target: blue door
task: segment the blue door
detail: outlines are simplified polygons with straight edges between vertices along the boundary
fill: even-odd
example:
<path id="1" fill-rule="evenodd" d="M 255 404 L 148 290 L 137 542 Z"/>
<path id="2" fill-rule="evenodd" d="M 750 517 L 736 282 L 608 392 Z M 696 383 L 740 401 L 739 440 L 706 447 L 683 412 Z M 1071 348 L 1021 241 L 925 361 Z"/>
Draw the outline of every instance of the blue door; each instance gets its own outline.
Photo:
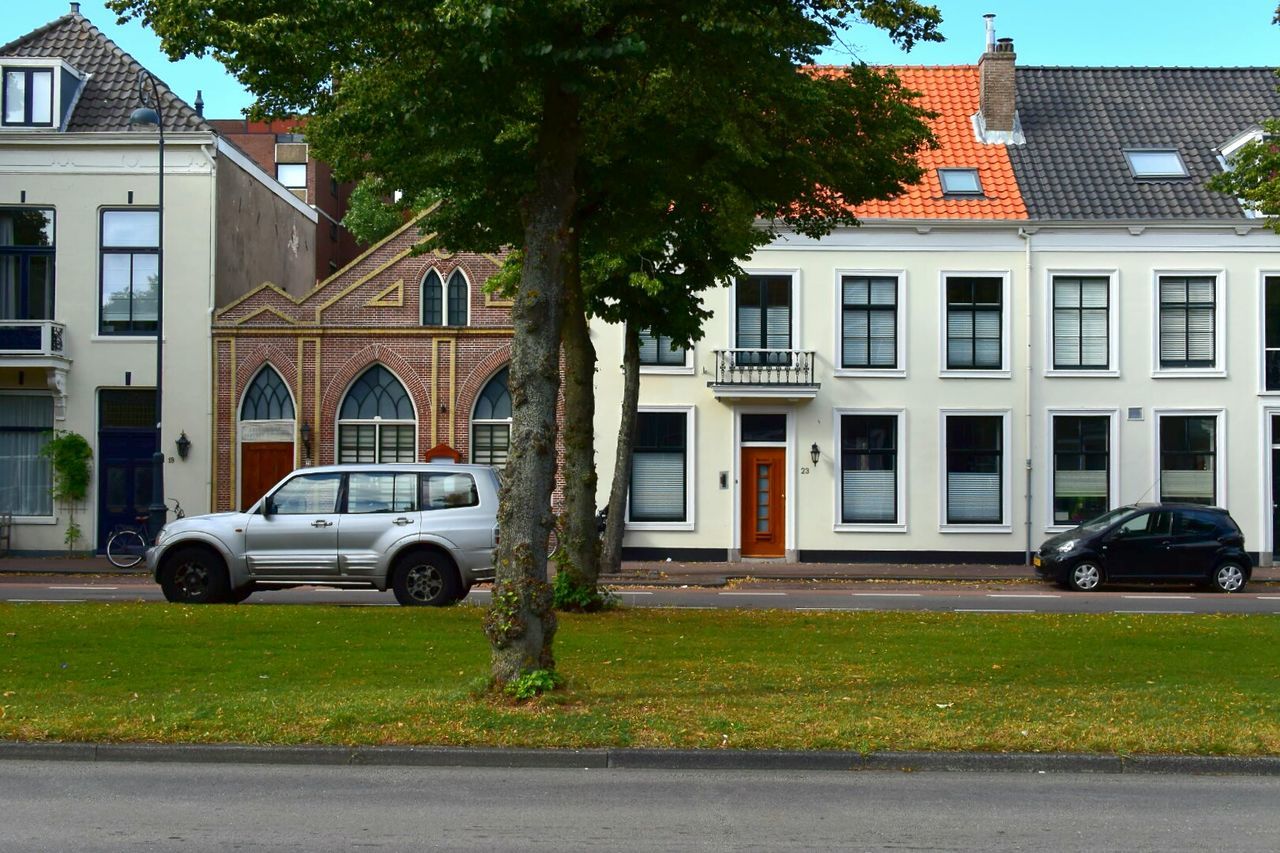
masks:
<path id="1" fill-rule="evenodd" d="M 117 525 L 135 525 L 140 515 L 145 515 L 151 499 L 152 459 L 155 450 L 154 409 L 154 392 L 150 390 L 120 390 L 103 390 L 100 394 L 98 448 L 97 547 L 102 551 L 111 532 Z"/>

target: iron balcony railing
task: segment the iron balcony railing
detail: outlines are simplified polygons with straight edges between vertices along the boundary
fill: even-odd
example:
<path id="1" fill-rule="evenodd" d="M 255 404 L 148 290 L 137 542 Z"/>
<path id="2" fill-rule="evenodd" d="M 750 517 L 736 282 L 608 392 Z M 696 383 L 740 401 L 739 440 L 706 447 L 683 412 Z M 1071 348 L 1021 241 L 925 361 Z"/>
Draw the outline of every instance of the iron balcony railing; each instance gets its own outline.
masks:
<path id="1" fill-rule="evenodd" d="M 819 385 L 814 372 L 814 351 L 745 349 L 715 350 L 715 376 L 711 386 L 734 386 L 815 387 Z"/>
<path id="2" fill-rule="evenodd" d="M 49 320 L 0 320 L 0 355 L 38 356 L 55 357 L 65 356 L 65 325 Z"/>

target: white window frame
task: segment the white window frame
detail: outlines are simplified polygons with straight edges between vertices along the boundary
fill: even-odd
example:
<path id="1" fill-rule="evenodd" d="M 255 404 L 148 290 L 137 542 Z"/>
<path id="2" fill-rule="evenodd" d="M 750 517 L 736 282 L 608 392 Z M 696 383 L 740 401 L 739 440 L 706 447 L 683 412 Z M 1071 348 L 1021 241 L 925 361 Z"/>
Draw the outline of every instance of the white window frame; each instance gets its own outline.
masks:
<path id="1" fill-rule="evenodd" d="M 907 517 L 908 498 L 907 493 L 909 480 L 907 470 L 909 457 L 907 427 L 907 412 L 905 408 L 884 408 L 876 409 L 837 407 L 833 409 L 833 443 L 835 462 L 833 481 L 833 531 L 839 533 L 874 532 L 909 533 L 909 525 Z M 893 523 L 851 523 L 842 521 L 842 449 L 841 432 L 842 418 L 847 415 L 858 416 L 890 416 L 897 419 L 896 495 L 897 503 L 895 512 L 897 521 Z"/>
<path id="2" fill-rule="evenodd" d="M 832 376 L 843 378 L 907 378 L 907 337 L 909 324 L 905 322 L 905 306 L 907 273 L 905 269 L 862 269 L 840 268 L 835 270 L 833 287 L 835 300 L 834 322 L 833 329 L 836 355 L 832 369 Z M 844 276 L 895 277 L 897 282 L 895 310 L 896 368 L 843 368 L 843 293 L 842 280 Z"/>
<path id="3" fill-rule="evenodd" d="M 1056 473 L 1054 465 L 1054 419 L 1059 416 L 1072 417 L 1108 417 L 1108 510 L 1117 508 L 1122 505 L 1119 500 L 1120 490 L 1120 457 L 1119 453 L 1120 433 L 1120 408 L 1087 408 L 1049 407 L 1045 413 L 1044 469 L 1046 473 L 1045 504 L 1046 521 L 1043 530 L 1049 534 L 1073 529 L 1074 525 L 1057 523 L 1054 518 L 1054 478 Z"/>
<path id="4" fill-rule="evenodd" d="M 1009 379 L 1012 375 L 1011 364 L 1011 316 L 1013 308 L 1011 298 L 1011 270 L 974 270 L 944 269 L 939 272 L 939 283 L 938 287 L 939 307 L 938 339 L 939 345 L 939 377 L 946 378 Z M 968 368 L 952 369 L 947 367 L 948 317 L 947 284 L 950 277 L 981 277 L 1000 278 L 1002 282 L 1001 297 L 1001 367 L 997 369 L 983 370 Z"/>
<path id="5" fill-rule="evenodd" d="M 1195 416 L 1216 418 L 1214 455 L 1215 465 L 1215 494 L 1218 502 L 1213 505 L 1227 510 L 1227 409 L 1222 407 L 1179 408 L 1171 407 L 1154 407 L 1152 411 L 1153 480 L 1154 484 L 1151 494 L 1152 501 L 1160 501 L 1162 492 L 1161 473 L 1161 435 L 1160 426 L 1162 418 L 1166 416 Z"/>
<path id="6" fill-rule="evenodd" d="M 1125 161 L 1132 178 L 1138 181 L 1156 181 L 1189 179 L 1190 174 L 1185 161 L 1177 147 L 1127 147 L 1122 149 Z M 1131 155 L 1149 155 L 1151 154 L 1171 154 L 1178 162 L 1181 167 L 1180 171 L 1173 171 L 1142 173 L 1135 167 Z"/>
<path id="7" fill-rule="evenodd" d="M 639 364 L 639 370 L 640 374 L 667 375 L 693 375 L 695 371 L 695 344 L 684 348 L 685 359 L 683 366 L 677 365 L 651 365 Z M 625 358 L 625 334 L 624 332 L 619 352 L 620 365 Z"/>
<path id="8" fill-rule="evenodd" d="M 1280 389 L 1268 390 L 1266 384 L 1266 284 L 1267 278 L 1275 278 L 1280 279 L 1280 269 L 1272 268 L 1258 269 L 1256 299 L 1258 323 L 1257 328 L 1256 368 L 1257 372 L 1257 392 L 1259 396 L 1268 397 L 1280 397 Z"/>
<path id="9" fill-rule="evenodd" d="M 1207 268 L 1189 269 L 1161 268 L 1152 271 L 1151 286 L 1151 377 L 1157 379 L 1199 377 L 1228 377 L 1226 348 L 1227 302 L 1226 271 L 1222 268 Z M 1160 360 L 1160 279 L 1166 276 L 1176 277 L 1211 276 L 1215 281 L 1215 363 L 1213 367 L 1191 368 L 1161 368 Z"/>
<path id="10" fill-rule="evenodd" d="M 654 522 L 632 521 L 630 517 L 630 485 L 628 492 L 624 531 L 678 531 L 691 532 L 695 530 L 696 486 L 696 406 L 637 406 L 637 414 L 643 412 L 666 413 L 684 413 L 686 417 L 686 464 L 685 477 L 686 489 L 685 522 Z M 627 464 L 631 464 L 629 458 Z"/>
<path id="11" fill-rule="evenodd" d="M 801 270 L 797 268 L 743 268 L 743 276 L 732 278 L 732 287 L 728 289 L 729 296 L 728 315 L 728 350 L 738 350 L 736 333 L 737 311 L 737 288 L 741 279 L 752 276 L 789 276 L 791 280 L 791 300 L 790 304 L 791 334 L 791 347 L 787 350 L 771 350 L 779 352 L 789 352 L 802 350 L 801 341 L 801 307 L 800 303 L 801 285 Z"/>
<path id="12" fill-rule="evenodd" d="M 1012 449 L 1011 420 L 1011 408 L 944 408 L 939 410 L 938 459 L 938 528 L 940 533 L 1012 533 L 1011 468 Z M 956 416 L 975 416 L 998 417 L 1002 418 L 1002 521 L 998 524 L 955 524 L 947 522 L 947 450 L 946 433 L 947 419 Z"/>
<path id="13" fill-rule="evenodd" d="M 52 71 L 52 89 L 51 124 L 3 124 L 0 129 L 7 132 L 38 132 L 59 131 L 64 128 L 64 122 L 74 108 L 83 90 L 84 76 L 60 58 L 19 57 L 6 57 L 0 63 L 5 68 L 28 70 L 39 70 L 48 69 Z M 70 75 L 78 82 L 81 92 L 76 93 L 75 98 L 67 110 L 63 111 L 63 71 Z M 0 76 L 0 87 L 4 79 Z"/>
<path id="14" fill-rule="evenodd" d="M 797 418 L 793 408 L 779 405 L 737 406 L 733 415 L 732 456 L 730 471 L 733 485 L 732 494 L 732 552 L 740 555 L 742 544 L 742 447 L 764 446 L 785 447 L 785 494 L 798 495 L 797 481 L 799 468 L 803 464 L 798 457 Z M 742 442 L 742 416 L 753 414 L 786 414 L 786 436 L 784 442 Z M 796 550 L 797 534 L 797 500 L 786 500 L 784 516 L 784 553 L 789 554 Z"/>
<path id="15" fill-rule="evenodd" d="M 1116 378 L 1121 376 L 1119 336 L 1120 296 L 1118 268 L 1096 268 L 1088 269 L 1050 268 L 1045 271 L 1043 286 L 1045 300 L 1043 340 L 1047 341 L 1043 373 L 1044 377 L 1096 378 Z M 1056 277 L 1108 277 L 1108 369 L 1091 368 L 1061 369 L 1054 367 L 1054 346 L 1055 338 L 1054 315 L 1054 281 Z"/>

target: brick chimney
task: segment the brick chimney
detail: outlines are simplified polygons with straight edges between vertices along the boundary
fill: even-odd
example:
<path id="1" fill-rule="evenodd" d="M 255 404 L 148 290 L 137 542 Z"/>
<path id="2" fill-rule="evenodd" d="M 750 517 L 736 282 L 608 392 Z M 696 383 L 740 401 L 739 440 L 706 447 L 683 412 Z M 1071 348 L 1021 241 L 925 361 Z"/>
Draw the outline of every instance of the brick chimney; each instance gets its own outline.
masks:
<path id="1" fill-rule="evenodd" d="M 995 38 L 994 15 L 984 15 L 986 23 L 986 48 L 979 62 L 980 90 L 979 112 L 975 124 L 980 138 L 985 142 L 1010 144 L 1021 141 L 1017 125 L 1015 95 L 1015 70 L 1016 56 L 1012 38 Z"/>

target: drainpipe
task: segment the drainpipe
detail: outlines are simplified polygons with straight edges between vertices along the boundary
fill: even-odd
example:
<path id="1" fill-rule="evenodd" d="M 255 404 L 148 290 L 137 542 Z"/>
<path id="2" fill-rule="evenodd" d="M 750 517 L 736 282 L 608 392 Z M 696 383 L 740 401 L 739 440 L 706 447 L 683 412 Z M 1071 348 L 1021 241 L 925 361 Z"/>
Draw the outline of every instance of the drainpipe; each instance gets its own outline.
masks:
<path id="1" fill-rule="evenodd" d="M 1024 398 L 1025 420 L 1025 534 L 1024 565 L 1030 566 L 1033 548 L 1033 527 L 1032 523 L 1033 499 L 1032 485 L 1033 481 L 1032 428 L 1033 335 L 1032 305 L 1033 289 L 1032 276 L 1033 272 L 1031 232 L 1019 226 L 1018 236 L 1024 240 L 1025 256 L 1025 273 L 1026 291 L 1025 298 L 1024 331 L 1026 343 L 1026 377 Z"/>

